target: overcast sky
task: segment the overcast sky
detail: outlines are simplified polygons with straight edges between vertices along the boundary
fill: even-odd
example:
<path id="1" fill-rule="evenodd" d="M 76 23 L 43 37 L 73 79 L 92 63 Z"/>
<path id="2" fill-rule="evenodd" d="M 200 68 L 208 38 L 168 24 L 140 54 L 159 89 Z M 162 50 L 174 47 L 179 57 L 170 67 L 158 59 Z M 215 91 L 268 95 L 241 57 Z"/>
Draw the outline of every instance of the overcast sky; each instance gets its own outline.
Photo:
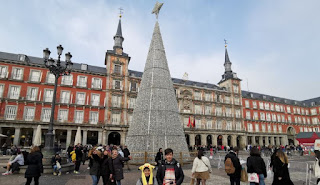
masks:
<path id="1" fill-rule="evenodd" d="M 297 0 L 263 0 L 259 1 L 249 0 L 225 0 L 163 0 L 164 4 L 159 15 L 159 22 L 172 78 L 181 78 L 186 71 L 189 75 L 189 80 L 218 84 L 224 71 L 224 39 L 228 40 L 228 50 L 233 69 L 242 80 L 242 89 L 265 94 L 299 100 L 304 100 L 320 96 L 320 63 L 319 59 L 320 45 L 320 1 L 316 0 L 301 1 Z M 118 8 L 122 7 L 124 11 L 122 22 L 122 31 L 124 38 L 123 49 L 132 57 L 128 69 L 143 71 L 155 21 L 155 17 L 151 12 L 156 1 L 150 0 L 97 0 L 93 1 L 83 0 L 1 0 L 0 13 L 0 51 L 42 57 L 42 50 L 48 47 L 52 52 L 52 56 L 56 57 L 56 46 L 61 43 L 67 51 L 72 53 L 74 62 L 83 63 L 104 67 L 105 51 L 113 48 L 113 36 L 115 35 L 118 22 Z"/>

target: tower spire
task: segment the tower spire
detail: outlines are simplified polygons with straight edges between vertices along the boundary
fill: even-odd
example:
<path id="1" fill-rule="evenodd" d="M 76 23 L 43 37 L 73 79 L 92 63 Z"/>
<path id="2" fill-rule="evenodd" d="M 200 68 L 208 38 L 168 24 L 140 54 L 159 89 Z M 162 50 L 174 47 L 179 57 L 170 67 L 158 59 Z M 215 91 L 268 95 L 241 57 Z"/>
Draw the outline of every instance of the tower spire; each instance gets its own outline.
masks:
<path id="1" fill-rule="evenodd" d="M 121 10 L 123 10 L 120 6 L 119 10 L 120 12 L 119 16 L 119 20 L 116 34 L 114 37 L 114 44 L 113 48 L 116 52 L 116 49 L 121 49 L 121 53 L 122 53 L 123 47 L 122 48 L 122 44 L 124 40 L 124 39 L 122 35 L 121 19 L 122 17 L 123 11 Z"/>

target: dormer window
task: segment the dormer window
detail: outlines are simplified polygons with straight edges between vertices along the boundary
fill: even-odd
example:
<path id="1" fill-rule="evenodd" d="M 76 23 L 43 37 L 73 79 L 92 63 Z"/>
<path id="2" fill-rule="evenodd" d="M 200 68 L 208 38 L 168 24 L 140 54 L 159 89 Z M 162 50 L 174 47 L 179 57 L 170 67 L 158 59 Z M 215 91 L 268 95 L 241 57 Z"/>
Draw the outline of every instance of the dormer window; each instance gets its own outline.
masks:
<path id="1" fill-rule="evenodd" d="M 263 99 L 266 99 L 266 96 L 264 94 Z"/>
<path id="2" fill-rule="evenodd" d="M 121 65 L 114 65 L 114 73 L 116 74 L 120 74 L 121 76 Z"/>
<path id="3" fill-rule="evenodd" d="M 311 102 L 311 106 L 315 106 L 315 102 Z"/>
<path id="4" fill-rule="evenodd" d="M 19 61 L 25 61 L 26 59 L 26 55 L 19 55 L 18 58 L 19 56 Z"/>
<path id="5" fill-rule="evenodd" d="M 250 97 L 253 98 L 253 94 L 251 93 L 250 92 Z"/>
<path id="6" fill-rule="evenodd" d="M 81 70 L 86 70 L 84 71 L 88 70 L 88 65 L 86 64 L 81 64 Z"/>
<path id="7" fill-rule="evenodd" d="M 275 101 L 277 101 L 277 99 L 275 98 L 272 99 Z"/>

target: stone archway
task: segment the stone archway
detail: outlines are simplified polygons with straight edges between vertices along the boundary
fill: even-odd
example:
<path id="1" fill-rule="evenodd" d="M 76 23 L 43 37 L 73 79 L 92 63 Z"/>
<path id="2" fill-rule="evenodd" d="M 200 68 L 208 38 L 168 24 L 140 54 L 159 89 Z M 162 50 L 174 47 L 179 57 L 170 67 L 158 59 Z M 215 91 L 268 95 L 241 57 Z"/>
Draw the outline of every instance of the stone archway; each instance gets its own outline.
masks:
<path id="1" fill-rule="evenodd" d="M 108 137 L 108 145 L 112 144 L 115 145 L 120 145 L 121 137 L 120 133 L 116 132 L 111 132 Z"/>
<path id="2" fill-rule="evenodd" d="M 208 135 L 206 139 L 207 141 L 207 146 L 213 145 L 212 144 L 212 136 L 210 135 Z"/>
<path id="3" fill-rule="evenodd" d="M 197 146 L 201 145 L 201 135 L 196 135 L 195 140 L 195 145 L 197 145 Z"/>
<path id="4" fill-rule="evenodd" d="M 220 134 L 217 138 L 217 145 L 221 147 L 222 146 L 222 142 L 223 136 L 221 135 Z"/>
<path id="5" fill-rule="evenodd" d="M 237 147 L 239 147 L 240 149 L 241 145 L 240 143 L 241 137 L 241 136 L 237 136 L 236 141 Z"/>
<path id="6" fill-rule="evenodd" d="M 294 128 L 290 126 L 287 128 L 287 129 L 288 144 L 290 145 L 294 145 L 295 136 L 296 132 Z"/>
<path id="7" fill-rule="evenodd" d="M 227 145 L 230 146 L 231 146 L 232 142 L 231 144 L 232 137 L 229 135 L 227 138 Z"/>
<path id="8" fill-rule="evenodd" d="M 190 146 L 190 136 L 187 134 L 185 134 L 186 141 L 188 146 Z"/>

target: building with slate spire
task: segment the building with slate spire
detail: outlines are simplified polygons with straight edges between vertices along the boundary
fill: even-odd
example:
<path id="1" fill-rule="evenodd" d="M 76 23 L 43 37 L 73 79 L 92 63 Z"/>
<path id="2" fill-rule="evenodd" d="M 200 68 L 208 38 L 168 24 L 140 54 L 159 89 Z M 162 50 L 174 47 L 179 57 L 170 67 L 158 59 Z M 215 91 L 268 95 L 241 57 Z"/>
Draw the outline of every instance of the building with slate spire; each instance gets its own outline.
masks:
<path id="1" fill-rule="evenodd" d="M 241 90 L 241 81 L 231 67 L 232 64 L 225 46 L 225 60 L 221 59 L 221 66 L 224 62 L 225 70 L 219 85 L 202 82 L 198 82 L 187 79 L 171 78 L 167 65 L 159 27 L 156 23 L 144 72 L 129 70 L 130 56 L 125 52 L 124 41 L 126 30 L 122 28 L 121 17 L 118 24 L 113 25 L 117 34 L 109 36 L 114 38 L 114 42 L 108 46 L 113 49 L 106 51 L 105 56 L 104 67 L 94 66 L 84 63 L 74 63 L 71 75 L 61 77 L 58 83 L 56 109 L 54 117 L 54 124 L 55 142 L 65 148 L 74 141 L 77 126 L 81 126 L 82 132 L 83 144 L 106 144 L 125 145 L 127 136 L 132 138 L 147 134 L 145 146 L 141 150 L 156 150 L 152 148 L 171 146 L 171 143 L 164 143 L 163 136 L 169 137 L 168 141 L 177 138 L 176 142 L 182 143 L 181 150 L 185 150 L 185 141 L 189 147 L 197 145 L 227 146 L 239 146 L 243 149 L 247 144 L 258 145 L 276 145 L 297 144 L 296 136 L 300 133 L 320 131 L 320 97 L 302 101 L 288 99 L 265 94 L 245 91 Z M 30 56 L 26 54 L 17 54 L 0 52 L 0 133 L 10 136 L 5 140 L 0 140 L 0 147 L 5 142 L 20 146 L 27 146 L 31 145 L 37 126 L 41 124 L 43 133 L 47 131 L 50 119 L 54 77 L 43 64 L 43 58 Z M 171 113 L 163 111 L 166 116 L 165 121 L 159 116 L 153 114 L 152 110 L 164 110 L 165 106 Z M 134 125 L 140 121 L 144 123 L 144 127 Z M 153 91 L 153 96 L 149 96 L 151 89 L 161 88 Z M 185 140 L 182 141 L 181 130 L 183 130 Z M 167 126 L 176 128 L 168 131 Z M 128 133 L 129 127 L 134 131 Z M 152 84 L 152 73 L 155 78 Z M 154 104 L 141 103 L 148 101 Z M 161 64 L 159 69 L 153 69 Z M 156 128 L 157 133 L 150 128 Z M 165 96 L 159 95 L 161 91 Z M 195 123 L 194 127 L 189 122 Z M 162 143 L 161 146 L 155 143 Z"/>

